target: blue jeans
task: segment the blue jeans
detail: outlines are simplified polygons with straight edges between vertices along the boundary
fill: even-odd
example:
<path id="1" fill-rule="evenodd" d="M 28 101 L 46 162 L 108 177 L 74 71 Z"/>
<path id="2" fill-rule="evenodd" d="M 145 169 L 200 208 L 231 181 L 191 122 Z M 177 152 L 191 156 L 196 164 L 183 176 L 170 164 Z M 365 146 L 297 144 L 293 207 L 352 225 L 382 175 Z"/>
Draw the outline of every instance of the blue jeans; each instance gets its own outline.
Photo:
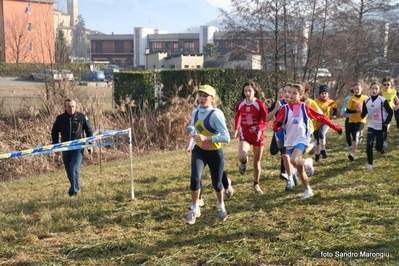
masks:
<path id="1" fill-rule="evenodd" d="M 66 172 L 67 172 L 67 176 L 70 182 L 70 184 L 69 195 L 72 196 L 76 194 L 80 191 L 79 178 L 80 173 L 79 173 L 84 151 L 82 148 L 78 150 L 66 151 L 62 153 L 62 156 Z"/>

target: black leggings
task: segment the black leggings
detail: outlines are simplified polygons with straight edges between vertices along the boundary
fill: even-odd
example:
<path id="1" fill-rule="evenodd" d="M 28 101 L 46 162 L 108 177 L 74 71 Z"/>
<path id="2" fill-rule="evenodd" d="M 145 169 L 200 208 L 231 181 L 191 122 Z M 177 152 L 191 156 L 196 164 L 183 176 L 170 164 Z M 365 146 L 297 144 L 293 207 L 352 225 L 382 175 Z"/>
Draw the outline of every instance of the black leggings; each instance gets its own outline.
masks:
<path id="1" fill-rule="evenodd" d="M 362 122 L 358 122 L 356 123 L 349 123 L 350 130 L 352 138 L 352 142 L 353 141 L 359 142 L 359 139 L 362 131 L 363 131 L 365 125 L 366 124 Z"/>
<path id="2" fill-rule="evenodd" d="M 345 122 L 345 135 L 348 146 L 352 146 L 351 132 L 350 130 L 349 121 L 349 117 L 346 117 Z"/>
<path id="3" fill-rule="evenodd" d="M 372 128 L 369 127 L 368 130 L 367 135 L 367 139 L 366 150 L 367 154 L 368 164 L 373 164 L 373 153 L 374 139 L 376 139 L 376 143 L 375 148 L 376 146 L 377 151 L 382 151 L 383 147 L 383 141 L 384 143 L 383 136 L 383 130 L 376 130 Z"/>
<path id="4" fill-rule="evenodd" d="M 223 190 L 224 186 L 222 182 L 224 169 L 224 154 L 222 149 L 216 150 L 204 150 L 197 146 L 196 145 L 192 151 L 191 170 L 190 189 L 193 191 L 199 190 L 201 187 L 201 176 L 204 169 L 207 164 L 210 170 L 212 185 L 215 191 L 219 192 Z M 227 182 L 227 175 L 226 180 Z"/>

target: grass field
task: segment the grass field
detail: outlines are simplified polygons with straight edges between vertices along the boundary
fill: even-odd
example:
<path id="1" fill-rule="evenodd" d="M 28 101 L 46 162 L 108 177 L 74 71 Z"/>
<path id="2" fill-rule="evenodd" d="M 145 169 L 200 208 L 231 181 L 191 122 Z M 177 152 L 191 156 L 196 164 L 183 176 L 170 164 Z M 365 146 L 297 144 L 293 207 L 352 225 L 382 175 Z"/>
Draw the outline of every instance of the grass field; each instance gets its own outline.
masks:
<path id="1" fill-rule="evenodd" d="M 0 115 L 5 117 L 16 114 L 27 113 L 31 106 L 40 107 L 45 98 L 45 87 L 44 83 L 38 82 L 28 82 L 27 80 L 25 85 L 24 82 L 19 82 L 14 85 L 6 85 L 0 86 Z M 113 98 L 112 97 L 112 88 L 100 86 L 80 86 L 77 84 L 68 84 L 74 91 L 74 93 L 77 97 L 78 102 L 85 100 L 91 97 L 95 97 L 99 99 L 99 103 L 104 110 L 111 110 Z"/>
<path id="2" fill-rule="evenodd" d="M 365 170 L 367 163 L 364 142 L 361 146 L 354 162 L 348 161 L 344 137 L 330 130 L 327 136 L 327 152 L 329 157 L 315 164 L 315 175 L 309 179 L 316 196 L 304 201 L 299 200 L 305 189 L 298 185 L 293 192 L 284 192 L 285 182 L 279 180 L 279 157 L 270 155 L 266 146 L 262 163 L 263 170 L 261 186 L 265 193 L 257 196 L 252 191 L 252 168 L 249 164 L 246 175 L 238 175 L 236 155 L 239 143 L 235 140 L 224 146 L 227 172 L 233 183 L 236 194 L 225 202 L 229 216 L 224 223 L 218 222 L 215 206 L 216 200 L 210 181 L 209 171 L 205 170 L 203 195 L 206 204 L 201 210 L 202 215 L 192 227 L 185 224 L 190 198 L 189 188 L 190 158 L 183 150 L 171 152 L 159 152 L 134 159 L 135 200 L 130 200 L 130 186 L 128 160 L 115 161 L 96 166 L 83 167 L 81 173 L 82 191 L 76 199 L 71 200 L 67 194 L 68 182 L 63 169 L 55 174 L 38 176 L 33 173 L 29 178 L 0 183 L 0 265 L 398 265 L 399 227 L 399 183 L 397 170 L 399 135 L 398 130 L 392 126 L 388 137 L 389 151 L 383 155 L 375 152 L 375 168 L 371 171 Z"/>

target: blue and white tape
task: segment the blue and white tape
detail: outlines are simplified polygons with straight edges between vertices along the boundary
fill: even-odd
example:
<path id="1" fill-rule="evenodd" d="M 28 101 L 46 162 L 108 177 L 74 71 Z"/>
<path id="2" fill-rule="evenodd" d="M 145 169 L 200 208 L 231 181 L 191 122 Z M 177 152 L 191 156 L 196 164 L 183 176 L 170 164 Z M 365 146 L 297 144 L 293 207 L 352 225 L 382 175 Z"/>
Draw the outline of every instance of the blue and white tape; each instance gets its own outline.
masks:
<path id="1" fill-rule="evenodd" d="M 130 129 L 122 130 L 116 130 L 100 129 L 99 133 L 100 132 L 107 132 L 103 134 L 71 141 L 64 142 L 50 145 L 42 146 L 34 148 L 6 153 L 0 153 L 0 160 L 5 159 L 24 156 L 50 153 L 57 152 L 67 151 L 86 148 L 91 147 L 96 147 L 107 146 L 122 143 L 124 142 L 115 142 L 99 143 L 95 144 L 93 142 L 104 139 L 109 138 L 114 136 L 128 133 Z M 92 143 L 94 144 L 84 144 L 86 143 Z"/>

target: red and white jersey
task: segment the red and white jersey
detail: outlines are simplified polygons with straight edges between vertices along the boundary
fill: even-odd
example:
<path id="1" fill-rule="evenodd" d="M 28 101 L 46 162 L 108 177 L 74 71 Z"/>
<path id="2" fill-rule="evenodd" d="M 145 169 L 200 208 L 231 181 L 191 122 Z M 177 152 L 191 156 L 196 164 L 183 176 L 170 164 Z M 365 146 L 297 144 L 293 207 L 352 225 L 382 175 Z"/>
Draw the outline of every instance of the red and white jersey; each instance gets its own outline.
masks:
<path id="1" fill-rule="evenodd" d="M 255 98 L 252 103 L 247 103 L 246 99 L 241 100 L 236 104 L 235 125 L 235 130 L 238 130 L 241 126 L 241 134 L 245 134 L 249 133 L 249 129 L 253 126 L 256 126 L 256 131 L 264 131 L 268 124 L 266 121 L 266 117 L 268 113 L 266 106 L 261 100 Z"/>

